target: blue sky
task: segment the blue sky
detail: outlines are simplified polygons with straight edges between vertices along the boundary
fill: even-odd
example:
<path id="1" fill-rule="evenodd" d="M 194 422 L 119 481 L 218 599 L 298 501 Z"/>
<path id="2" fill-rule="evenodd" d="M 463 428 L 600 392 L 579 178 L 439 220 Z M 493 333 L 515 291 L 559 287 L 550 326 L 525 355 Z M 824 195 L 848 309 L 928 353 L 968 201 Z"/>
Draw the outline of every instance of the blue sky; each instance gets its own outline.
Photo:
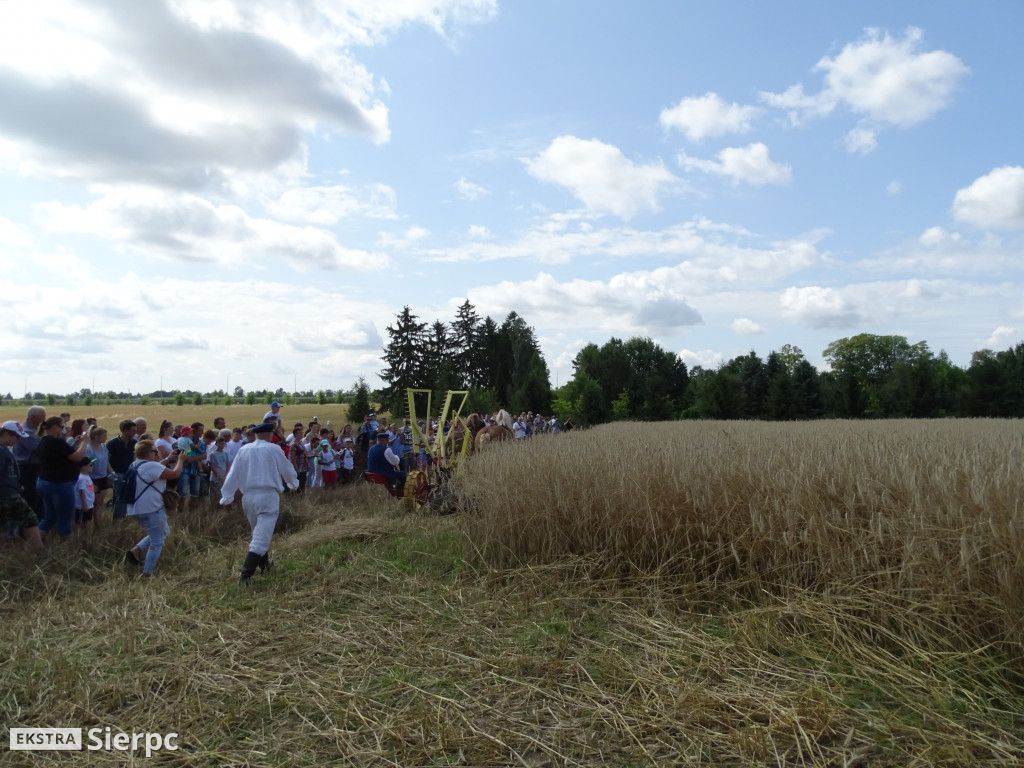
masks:
<path id="1" fill-rule="evenodd" d="M 347 388 L 362 374 L 375 386 L 387 327 L 406 303 L 424 320 L 451 320 L 465 298 L 498 321 L 515 309 L 537 330 L 555 385 L 570 378 L 572 357 L 585 343 L 647 335 L 691 364 L 713 366 L 738 354 L 797 345 L 816 366 L 829 341 L 862 332 L 905 335 L 966 365 L 975 349 L 1008 347 L 1024 338 L 1024 161 L 1020 139 L 1024 62 L 1018 51 L 1024 8 L 1019 2 L 746 3 L 409 0 L 376 3 L 264 0 L 156 0 L 146 3 L 52 1 L 0 4 L 0 321 L 0 392 L 95 389 Z"/>

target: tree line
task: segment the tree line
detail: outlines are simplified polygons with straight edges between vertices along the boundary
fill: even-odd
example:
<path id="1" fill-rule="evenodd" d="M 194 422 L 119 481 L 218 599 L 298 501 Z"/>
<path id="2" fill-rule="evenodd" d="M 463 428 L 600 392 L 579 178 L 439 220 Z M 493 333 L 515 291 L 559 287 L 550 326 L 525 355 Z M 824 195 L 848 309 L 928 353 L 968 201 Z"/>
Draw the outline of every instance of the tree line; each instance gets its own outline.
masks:
<path id="1" fill-rule="evenodd" d="M 1003 351 L 982 350 L 974 353 L 967 369 L 954 365 L 943 350 L 934 355 L 925 341 L 910 344 L 904 336 L 863 334 L 832 341 L 822 353 L 828 368 L 819 372 L 796 346 L 786 345 L 762 359 L 754 351 L 734 358 L 714 369 L 696 366 L 689 371 L 683 363 L 648 339 L 611 340 L 600 348 L 589 344 L 576 356 L 574 380 L 556 394 L 556 405 L 573 410 L 585 423 L 599 423 L 613 419 L 701 418 L 782 420 L 846 418 L 1024 417 L 1024 343 Z"/>
<path id="2" fill-rule="evenodd" d="M 647 338 L 611 339 L 602 345 L 588 344 L 574 357 L 572 380 L 552 391 L 547 368 L 532 327 L 514 311 L 499 324 L 489 317 L 481 319 L 467 299 L 451 322 L 421 320 L 406 306 L 389 328 L 383 359 L 381 408 L 404 414 L 406 387 L 432 389 L 438 397 L 448 389 L 470 389 L 469 411 L 490 412 L 502 406 L 516 413 L 530 409 L 588 426 L 614 420 L 729 419 L 796 420 L 830 418 L 1024 417 L 1024 342 L 1004 351 L 976 351 L 966 369 L 954 365 L 943 350 L 934 355 L 925 341 L 912 344 L 904 336 L 863 334 L 835 340 L 822 352 L 827 366 L 819 372 L 799 348 L 788 344 L 762 358 L 754 350 L 713 368 L 696 366 L 691 369 L 676 355 Z"/>
<path id="3" fill-rule="evenodd" d="M 502 407 L 516 412 L 528 410 L 548 412 L 552 398 L 549 372 L 533 328 L 515 312 L 510 312 L 500 324 L 489 316 L 481 318 L 467 299 L 458 309 L 452 322 L 420 320 L 407 305 L 397 316 L 394 325 L 386 327 L 389 339 L 384 349 L 383 362 L 385 367 L 379 374 L 384 385 L 378 394 L 382 410 L 398 415 L 407 412 L 406 388 L 433 390 L 435 401 L 448 390 L 468 390 L 470 394 L 463 412 L 491 413 Z"/>

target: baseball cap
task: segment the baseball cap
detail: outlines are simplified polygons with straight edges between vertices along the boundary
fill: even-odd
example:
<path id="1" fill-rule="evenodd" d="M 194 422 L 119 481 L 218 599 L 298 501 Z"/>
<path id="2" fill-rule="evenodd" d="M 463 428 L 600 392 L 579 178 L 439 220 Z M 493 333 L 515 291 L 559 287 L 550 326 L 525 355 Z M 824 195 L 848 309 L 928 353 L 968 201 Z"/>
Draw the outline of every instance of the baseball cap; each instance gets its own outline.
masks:
<path id="1" fill-rule="evenodd" d="M 26 437 L 27 434 L 18 422 L 12 420 L 3 422 L 0 426 L 0 429 L 14 433 L 21 437 Z"/>

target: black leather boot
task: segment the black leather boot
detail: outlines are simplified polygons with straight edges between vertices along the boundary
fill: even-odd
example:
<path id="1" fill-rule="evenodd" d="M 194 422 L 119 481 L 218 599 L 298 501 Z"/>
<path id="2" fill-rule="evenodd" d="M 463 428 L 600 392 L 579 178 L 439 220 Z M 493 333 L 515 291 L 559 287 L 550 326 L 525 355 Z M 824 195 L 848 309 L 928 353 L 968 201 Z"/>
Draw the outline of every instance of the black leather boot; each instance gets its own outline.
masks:
<path id="1" fill-rule="evenodd" d="M 242 568 L 239 580 L 240 584 L 245 586 L 249 585 L 250 581 L 261 561 L 261 557 L 258 553 L 248 552 Z"/>
<path id="2" fill-rule="evenodd" d="M 269 557 L 269 551 L 260 557 L 260 561 L 258 565 L 260 571 L 265 572 L 270 571 L 273 566 L 273 561 Z"/>

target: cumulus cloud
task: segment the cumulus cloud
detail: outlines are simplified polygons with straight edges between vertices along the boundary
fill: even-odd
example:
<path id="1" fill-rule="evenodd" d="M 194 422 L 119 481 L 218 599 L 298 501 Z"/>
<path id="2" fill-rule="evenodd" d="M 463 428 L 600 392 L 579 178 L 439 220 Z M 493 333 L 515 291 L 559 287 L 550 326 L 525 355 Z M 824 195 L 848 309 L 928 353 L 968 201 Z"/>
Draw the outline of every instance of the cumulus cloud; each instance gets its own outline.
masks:
<path id="1" fill-rule="evenodd" d="M 939 248 L 950 245 L 963 243 L 963 238 L 957 233 L 951 233 L 940 226 L 935 226 L 926 230 L 919 236 L 918 241 L 921 245 L 927 248 Z"/>
<path id="2" fill-rule="evenodd" d="M 353 4 L 311 3 L 271 3 L 264 0 L 225 0 L 215 3 L 181 0 L 135 2 L 56 0 L 44 3 L 0 3 L 0 102 L 12 107 L 0 111 L 0 137 L 15 148 L 7 157 L 25 173 L 87 181 L 145 183 L 193 190 L 228 185 L 240 174 L 271 172 L 304 161 L 304 136 L 317 126 L 325 132 L 357 135 L 379 144 L 389 140 L 388 109 L 381 99 L 386 91 L 353 53 L 354 47 L 373 44 L 405 23 L 424 23 L 443 33 L 452 25 L 487 19 L 497 10 L 493 0 L 440 0 L 430 3 Z"/>
<path id="3" fill-rule="evenodd" d="M 956 219 L 982 228 L 1003 229 L 1024 229 L 1024 168 L 1017 166 L 1006 166 L 995 169 L 988 174 L 977 179 L 969 186 L 958 191 L 954 199 L 953 214 Z"/>
<path id="4" fill-rule="evenodd" d="M 472 239 L 479 240 L 485 240 L 489 239 L 493 236 L 490 230 L 486 226 L 480 225 L 470 225 L 467 231 L 467 236 Z"/>
<path id="5" fill-rule="evenodd" d="M 753 106 L 743 106 L 736 103 L 728 104 L 715 93 L 709 92 L 703 96 L 684 98 L 676 106 L 662 110 L 660 117 L 660 124 L 667 129 L 673 128 L 682 131 L 691 141 L 699 141 L 706 137 L 713 137 L 733 133 L 747 133 L 751 128 L 751 122 L 762 110 Z"/>
<path id="6" fill-rule="evenodd" d="M 595 139 L 585 140 L 572 136 L 564 135 L 558 137 L 539 155 L 524 162 L 529 173 L 537 179 L 566 187 L 594 213 L 609 213 L 628 220 L 642 211 L 659 211 L 658 195 L 663 187 L 675 181 L 675 177 L 660 164 L 638 165 L 626 158 L 618 148 Z"/>
<path id="7" fill-rule="evenodd" d="M 467 200 L 472 201 L 490 193 L 487 189 L 463 177 L 461 177 L 455 184 L 456 190 L 460 198 Z"/>
<path id="8" fill-rule="evenodd" d="M 730 326 L 734 333 L 741 335 L 756 335 L 766 333 L 766 330 L 761 326 L 748 318 L 737 318 L 732 321 Z"/>
<path id="9" fill-rule="evenodd" d="M 561 283 L 548 273 L 539 273 L 536 278 L 520 282 L 504 281 L 496 285 L 477 287 L 469 291 L 469 298 L 480 313 L 500 317 L 514 310 L 540 325 L 563 328 L 590 327 L 597 323 L 610 334 L 628 331 L 647 334 L 655 330 L 679 329 L 701 323 L 701 315 L 676 287 L 663 283 L 653 271 L 616 275 L 607 281 L 575 279 Z"/>
<path id="10" fill-rule="evenodd" d="M 813 286 L 801 288 L 790 287 L 780 296 L 780 303 L 783 315 L 787 318 L 816 329 L 829 328 L 846 328 L 859 321 L 860 315 L 855 306 L 839 292 L 832 288 Z"/>
<path id="11" fill-rule="evenodd" d="M 1015 328 L 1007 326 L 999 326 L 993 332 L 989 338 L 984 342 L 987 348 L 995 349 L 996 348 L 1001 348 L 1012 342 L 1016 339 Z"/>
<path id="12" fill-rule="evenodd" d="M 677 356 L 691 369 L 698 366 L 704 369 L 717 369 L 724 361 L 723 354 L 710 349 L 696 350 L 682 349 Z"/>
<path id="13" fill-rule="evenodd" d="M 823 57 L 813 69 L 824 73 L 824 86 L 818 94 L 807 94 L 800 83 L 780 93 L 761 92 L 761 99 L 770 106 L 785 110 L 794 124 L 829 114 L 841 105 L 864 118 L 847 136 L 847 149 L 865 155 L 876 147 L 878 130 L 885 126 L 910 127 L 929 119 L 948 106 L 961 79 L 970 71 L 957 56 L 945 51 L 923 51 L 923 31 L 910 27 L 902 38 L 894 38 L 878 29 L 868 29 L 861 40 L 848 44 L 834 57 Z"/>
<path id="14" fill-rule="evenodd" d="M 328 230 L 310 226 L 300 227 L 249 216 L 241 207 L 234 205 L 216 205 L 194 194 L 167 192 L 158 189 L 117 187 L 84 208 L 77 205 L 65 206 L 58 203 L 43 203 L 36 206 L 36 214 L 51 231 L 94 234 L 109 238 L 129 250 L 173 259 L 247 265 L 260 258 L 270 259 L 283 258 L 297 266 L 344 267 L 356 269 L 374 269 L 387 264 L 387 256 L 344 248 Z"/>
<path id="15" fill-rule="evenodd" d="M 678 161 L 685 168 L 725 176 L 737 183 L 741 182 L 756 186 L 769 184 L 782 185 L 790 184 L 792 177 L 790 165 L 773 162 L 770 158 L 768 148 L 761 142 L 751 144 L 744 148 L 727 148 L 718 153 L 718 162 L 690 157 L 684 152 L 679 152 Z"/>

